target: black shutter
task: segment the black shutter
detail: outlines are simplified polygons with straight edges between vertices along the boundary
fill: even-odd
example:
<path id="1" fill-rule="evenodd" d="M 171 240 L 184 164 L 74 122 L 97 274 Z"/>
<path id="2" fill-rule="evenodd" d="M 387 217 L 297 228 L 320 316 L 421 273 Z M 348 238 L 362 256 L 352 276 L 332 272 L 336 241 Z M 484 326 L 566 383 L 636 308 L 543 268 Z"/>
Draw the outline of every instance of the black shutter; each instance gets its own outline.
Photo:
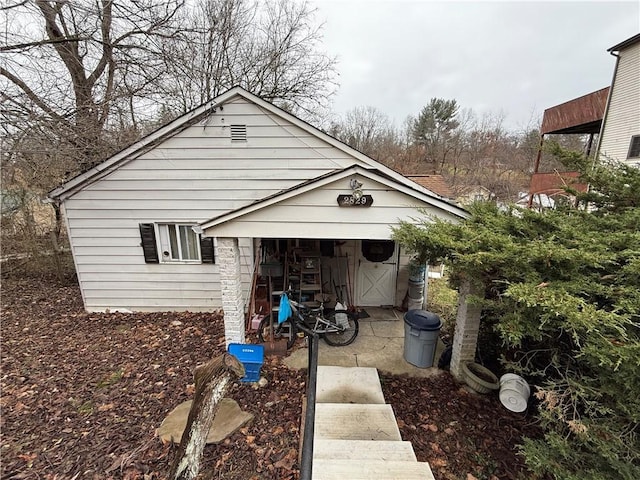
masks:
<path id="1" fill-rule="evenodd" d="M 627 158 L 635 158 L 640 157 L 640 135 L 636 135 L 631 138 L 630 146 Z"/>
<path id="2" fill-rule="evenodd" d="M 215 264 L 213 237 L 201 237 L 200 240 L 201 255 L 201 259 L 202 263 L 208 263 Z"/>
<path id="3" fill-rule="evenodd" d="M 147 263 L 159 263 L 154 224 L 139 224 L 139 226 L 141 237 L 141 245 L 143 249 L 145 261 Z"/>

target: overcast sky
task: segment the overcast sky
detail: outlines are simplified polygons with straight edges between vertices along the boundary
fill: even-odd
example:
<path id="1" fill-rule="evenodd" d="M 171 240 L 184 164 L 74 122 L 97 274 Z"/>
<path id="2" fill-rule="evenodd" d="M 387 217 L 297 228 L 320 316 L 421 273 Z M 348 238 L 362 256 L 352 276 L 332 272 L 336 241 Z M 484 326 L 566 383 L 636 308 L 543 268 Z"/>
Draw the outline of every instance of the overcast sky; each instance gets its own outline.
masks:
<path id="1" fill-rule="evenodd" d="M 506 128 L 518 130 L 541 118 L 544 109 L 607 86 L 611 83 L 615 60 L 606 49 L 640 32 L 640 1 L 622 2 L 474 2 L 409 0 L 309 0 L 318 8 L 317 19 L 324 22 L 324 45 L 328 53 L 337 56 L 340 88 L 334 100 L 333 111 L 340 115 L 357 106 L 373 106 L 385 113 L 400 127 L 408 115 L 415 115 L 433 97 L 456 99 L 462 108 L 472 108 L 478 115 L 487 112 L 504 113 Z"/>

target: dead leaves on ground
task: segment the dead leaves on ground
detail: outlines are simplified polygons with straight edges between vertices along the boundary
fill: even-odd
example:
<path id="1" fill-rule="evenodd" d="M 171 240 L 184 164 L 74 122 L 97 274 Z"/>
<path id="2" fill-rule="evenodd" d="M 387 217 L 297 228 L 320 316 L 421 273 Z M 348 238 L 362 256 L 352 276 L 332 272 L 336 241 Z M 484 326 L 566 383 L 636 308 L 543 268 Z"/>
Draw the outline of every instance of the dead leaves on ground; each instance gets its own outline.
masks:
<path id="1" fill-rule="evenodd" d="M 219 315 L 208 313 L 98 314 L 84 312 L 78 287 L 5 280 L 2 287 L 2 362 L 0 427 L 2 431 L 0 476 L 4 479 L 33 479 L 58 480 L 74 478 L 157 480 L 166 477 L 176 445 L 164 444 L 155 437 L 155 430 L 173 407 L 194 395 L 193 368 L 224 351 L 223 322 Z M 532 430 L 524 417 L 506 412 L 494 397 L 471 395 L 445 374 L 432 379 L 382 376 L 385 399 L 394 407 L 403 439 L 411 441 L 419 460 L 429 462 L 437 479 L 514 479 L 523 466 L 513 449 L 523 434 Z M 289 371 L 275 358 L 267 358 L 261 371 L 269 383 L 263 389 L 235 383 L 229 395 L 255 416 L 254 421 L 218 445 L 207 446 L 201 471 L 203 478 L 257 480 L 286 480 L 298 478 L 297 452 L 300 433 L 301 400 L 305 387 L 304 372 Z"/>
<path id="2" fill-rule="evenodd" d="M 474 395 L 459 386 L 448 373 L 434 377 L 422 379 L 399 376 L 382 376 L 382 385 L 385 398 L 393 407 L 403 439 L 412 442 L 418 461 L 428 461 L 437 479 L 445 479 L 474 478 L 490 479 L 494 477 L 502 479 L 519 478 L 524 468 L 522 460 L 516 453 L 515 447 L 524 434 L 539 435 L 539 431 L 531 425 L 531 420 L 522 415 L 509 412 L 501 405 L 496 395 Z"/>
<path id="3" fill-rule="evenodd" d="M 183 401 L 192 398 L 194 387 L 192 373 L 195 366 L 224 351 L 223 323 L 220 315 L 209 313 L 98 314 L 83 312 L 80 294 L 76 287 L 48 285 L 41 283 L 4 281 L 2 307 L 3 314 L 1 399 L 2 457 L 0 476 L 4 479 L 67 478 L 105 478 L 158 479 L 166 476 L 175 446 L 162 444 L 155 436 L 155 430 L 170 410 Z M 267 387 L 255 390 L 244 384 L 233 385 L 230 394 L 242 407 L 256 415 L 254 422 L 221 444 L 207 447 L 201 470 L 205 476 L 215 467 L 218 479 L 249 478 L 293 478 L 297 473 L 297 458 L 291 461 L 290 451 L 297 448 L 302 394 L 305 386 L 303 374 L 289 371 L 277 363 L 267 362 L 262 372 L 270 382 Z"/>

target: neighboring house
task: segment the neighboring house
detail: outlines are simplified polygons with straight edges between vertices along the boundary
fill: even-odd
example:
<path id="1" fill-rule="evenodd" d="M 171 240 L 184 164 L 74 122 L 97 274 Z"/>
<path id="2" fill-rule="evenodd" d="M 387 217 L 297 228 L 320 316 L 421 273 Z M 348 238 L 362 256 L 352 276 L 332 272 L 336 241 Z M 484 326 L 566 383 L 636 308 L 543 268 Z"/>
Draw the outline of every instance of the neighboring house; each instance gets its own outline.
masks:
<path id="1" fill-rule="evenodd" d="M 600 156 L 622 161 L 634 165 L 640 166 L 640 33 L 608 49 L 608 52 L 617 57 L 617 59 L 601 131 L 598 151 Z"/>
<path id="2" fill-rule="evenodd" d="M 320 248 L 328 258 L 339 255 L 346 259 L 348 285 L 352 302 L 359 306 L 400 305 L 406 292 L 408 258 L 391 239 L 391 226 L 418 217 L 416 207 L 423 207 L 429 215 L 455 222 L 465 216 L 465 210 L 297 118 L 237 86 L 170 123 L 50 193 L 50 199 L 62 205 L 85 308 L 89 311 L 212 311 L 223 307 L 228 342 L 244 340 L 244 312 L 257 259 L 264 257 L 266 245 Z"/>
<path id="3" fill-rule="evenodd" d="M 587 185 L 578 183 L 579 172 L 563 172 L 555 170 L 550 172 L 539 172 L 545 138 L 549 135 L 557 134 L 568 135 L 589 135 L 585 151 L 586 155 L 590 155 L 595 135 L 600 132 L 610 89 L 606 87 L 555 106 L 545 109 L 540 130 L 540 142 L 530 182 L 528 197 L 526 203 L 521 197 L 516 204 L 521 205 L 525 202 L 527 207 L 540 210 L 546 208 L 555 208 L 558 199 L 563 202 L 574 202 L 576 198 L 565 191 L 566 187 L 583 192 L 587 190 Z"/>
<path id="4" fill-rule="evenodd" d="M 460 191 L 457 197 L 457 201 L 462 205 L 469 205 L 477 201 L 488 201 L 493 199 L 494 197 L 492 193 L 489 189 L 485 187 L 480 185 L 475 186 L 463 187 Z"/>

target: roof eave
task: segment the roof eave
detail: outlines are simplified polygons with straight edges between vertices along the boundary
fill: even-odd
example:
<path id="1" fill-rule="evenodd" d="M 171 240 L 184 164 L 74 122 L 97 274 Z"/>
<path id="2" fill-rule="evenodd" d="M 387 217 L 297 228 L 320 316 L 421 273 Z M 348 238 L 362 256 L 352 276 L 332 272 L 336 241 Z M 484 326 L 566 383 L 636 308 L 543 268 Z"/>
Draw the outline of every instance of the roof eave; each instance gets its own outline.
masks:
<path id="1" fill-rule="evenodd" d="M 640 42 L 640 33 L 639 33 L 619 43 L 608 49 L 607 48 L 607 52 L 615 52 L 620 51 L 639 42 Z"/>
<path id="2" fill-rule="evenodd" d="M 238 86 L 236 86 L 193 110 L 177 118 L 96 166 L 72 179 L 48 194 L 47 198 L 51 201 L 62 201 L 87 185 L 97 180 L 119 166 L 124 162 L 134 158 L 164 139 L 174 134 L 178 129 L 187 127 L 212 109 L 237 95 L 244 97 L 259 106 L 299 127 L 365 164 L 370 168 L 376 169 L 392 178 L 397 182 L 431 197 L 437 201 L 444 202 L 455 207 L 450 200 L 443 197 L 410 180 L 403 175 L 358 151 L 312 125 Z"/>

